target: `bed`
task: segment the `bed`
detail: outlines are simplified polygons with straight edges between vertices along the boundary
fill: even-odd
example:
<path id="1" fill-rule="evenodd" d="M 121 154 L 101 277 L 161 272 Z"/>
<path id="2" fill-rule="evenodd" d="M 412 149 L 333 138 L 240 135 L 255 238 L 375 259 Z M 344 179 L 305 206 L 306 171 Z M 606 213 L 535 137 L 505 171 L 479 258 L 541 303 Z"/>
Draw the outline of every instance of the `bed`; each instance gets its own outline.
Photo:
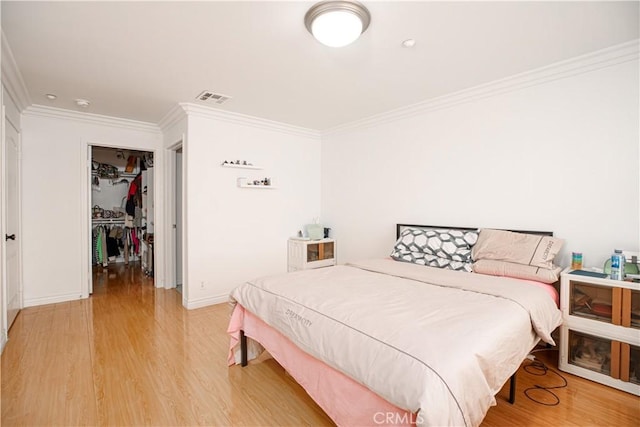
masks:
<path id="1" fill-rule="evenodd" d="M 450 261 L 448 268 L 429 267 L 430 260 L 420 250 L 431 251 L 422 242 L 422 233 L 446 229 L 449 234 L 470 233 L 478 229 L 397 224 L 397 243 L 390 258 L 365 260 L 338 266 L 260 278 L 241 285 L 231 293 L 233 310 L 228 332 L 231 338 L 229 363 L 245 365 L 265 348 L 310 395 L 337 425 L 479 425 L 490 406 L 496 404 L 495 395 L 514 374 L 528 353 L 540 340 L 554 345 L 551 333 L 562 321 L 554 289 L 537 281 L 467 272 L 475 242 L 448 248 L 435 262 Z M 551 252 L 559 250 L 556 240 L 538 241 L 532 261 L 539 254 L 549 261 L 549 245 L 557 244 Z M 504 255 L 493 246 L 483 252 L 492 262 Z M 516 259 L 525 257 L 511 246 L 506 254 Z M 552 233 L 526 232 L 526 236 L 548 236 Z"/>

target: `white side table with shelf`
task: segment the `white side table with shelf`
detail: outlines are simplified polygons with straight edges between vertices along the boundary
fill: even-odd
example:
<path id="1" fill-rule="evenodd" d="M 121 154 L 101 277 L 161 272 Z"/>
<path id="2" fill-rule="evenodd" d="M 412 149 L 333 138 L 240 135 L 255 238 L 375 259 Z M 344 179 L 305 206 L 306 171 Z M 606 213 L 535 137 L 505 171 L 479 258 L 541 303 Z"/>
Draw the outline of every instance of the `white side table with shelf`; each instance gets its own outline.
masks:
<path id="1" fill-rule="evenodd" d="M 561 308 L 563 315 L 559 356 L 559 368 L 564 371 L 640 396 L 640 283 L 572 274 L 567 270 L 561 274 Z"/>
<path id="2" fill-rule="evenodd" d="M 288 272 L 301 270 L 312 269 L 336 265 L 336 243 L 334 239 L 327 238 L 319 240 L 304 240 L 292 238 L 288 240 Z"/>

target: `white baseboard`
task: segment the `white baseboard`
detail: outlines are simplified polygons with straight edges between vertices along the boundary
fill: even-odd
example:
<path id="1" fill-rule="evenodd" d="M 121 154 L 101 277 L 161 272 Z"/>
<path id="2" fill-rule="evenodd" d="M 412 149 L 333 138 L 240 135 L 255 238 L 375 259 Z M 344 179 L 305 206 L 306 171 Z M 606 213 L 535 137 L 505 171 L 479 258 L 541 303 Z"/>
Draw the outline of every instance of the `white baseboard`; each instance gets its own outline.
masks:
<path id="1" fill-rule="evenodd" d="M 24 301 L 24 308 L 43 305 L 64 302 L 73 301 L 84 298 L 80 293 L 75 293 L 67 294 L 45 297 L 26 299 Z"/>
<path id="2" fill-rule="evenodd" d="M 217 296 L 201 298 L 196 299 L 192 300 L 183 301 L 183 305 L 189 310 L 217 304 L 225 303 L 229 301 L 229 294 L 223 294 Z"/>

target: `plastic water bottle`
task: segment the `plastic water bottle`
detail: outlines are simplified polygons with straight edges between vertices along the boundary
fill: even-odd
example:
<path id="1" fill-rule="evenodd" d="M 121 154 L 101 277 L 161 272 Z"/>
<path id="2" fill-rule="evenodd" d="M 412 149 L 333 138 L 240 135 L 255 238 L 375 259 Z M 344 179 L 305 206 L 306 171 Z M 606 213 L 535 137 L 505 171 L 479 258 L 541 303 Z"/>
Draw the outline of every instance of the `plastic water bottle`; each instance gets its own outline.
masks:
<path id="1" fill-rule="evenodd" d="M 616 249 L 611 257 L 611 273 L 610 278 L 613 280 L 624 280 L 625 262 L 625 257 L 622 253 L 622 250 Z"/>

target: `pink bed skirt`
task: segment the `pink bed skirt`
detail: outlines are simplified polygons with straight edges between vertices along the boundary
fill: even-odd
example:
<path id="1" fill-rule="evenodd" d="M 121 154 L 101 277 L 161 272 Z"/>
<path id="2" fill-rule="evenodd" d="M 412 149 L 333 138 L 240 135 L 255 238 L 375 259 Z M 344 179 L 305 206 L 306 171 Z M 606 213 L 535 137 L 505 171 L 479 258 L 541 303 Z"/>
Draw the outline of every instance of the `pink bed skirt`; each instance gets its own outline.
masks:
<path id="1" fill-rule="evenodd" d="M 416 415 L 396 407 L 357 382 L 299 349 L 288 339 L 238 304 L 234 308 L 227 332 L 230 336 L 229 366 L 235 363 L 234 352 L 240 341 L 240 330 L 244 330 L 245 335 L 260 343 L 273 357 L 306 391 L 313 399 L 338 426 L 404 426 L 415 425 Z"/>

